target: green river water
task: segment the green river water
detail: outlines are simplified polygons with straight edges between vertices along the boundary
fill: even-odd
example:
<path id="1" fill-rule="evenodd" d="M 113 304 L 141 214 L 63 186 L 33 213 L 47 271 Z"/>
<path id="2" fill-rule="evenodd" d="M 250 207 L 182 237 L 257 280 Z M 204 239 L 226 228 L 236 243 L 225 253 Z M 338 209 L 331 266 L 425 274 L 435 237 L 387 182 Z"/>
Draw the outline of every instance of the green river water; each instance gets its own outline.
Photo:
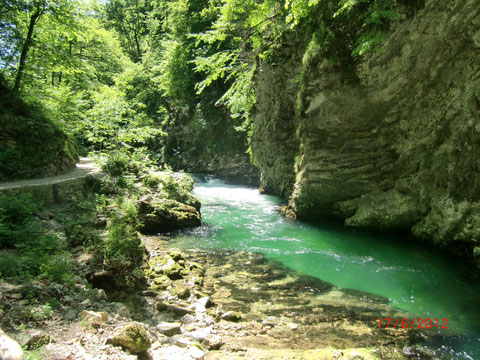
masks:
<path id="1" fill-rule="evenodd" d="M 174 237 L 175 245 L 186 248 L 216 249 L 220 248 L 263 253 L 268 258 L 277 260 L 294 270 L 316 277 L 340 287 L 356 289 L 384 296 L 390 300 L 390 305 L 406 311 L 419 318 L 448 319 L 448 326 L 460 335 L 433 346 L 437 349 L 439 358 L 446 354 L 448 358 L 463 359 L 480 359 L 480 297 L 478 281 L 470 280 L 467 265 L 458 260 L 437 252 L 428 247 L 397 237 L 379 236 L 351 230 L 333 224 L 309 224 L 285 219 L 278 211 L 282 200 L 274 196 L 262 195 L 255 189 L 245 187 L 228 185 L 214 178 L 203 182 L 197 181 L 194 192 L 202 203 L 203 227 L 181 232 Z"/>

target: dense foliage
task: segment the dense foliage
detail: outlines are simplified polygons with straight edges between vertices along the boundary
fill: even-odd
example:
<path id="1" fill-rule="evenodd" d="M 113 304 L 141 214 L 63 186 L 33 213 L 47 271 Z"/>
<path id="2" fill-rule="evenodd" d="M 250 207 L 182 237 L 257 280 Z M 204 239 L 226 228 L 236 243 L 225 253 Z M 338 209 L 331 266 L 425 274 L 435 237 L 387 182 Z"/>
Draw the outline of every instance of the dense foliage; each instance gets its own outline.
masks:
<path id="1" fill-rule="evenodd" d="M 312 62 L 327 62 L 348 71 L 364 53 L 377 49 L 385 37 L 390 23 L 398 18 L 395 8 L 400 5 L 401 0 L 260 0 L 120 0 L 98 1 L 62 0 L 0 0 L 0 64 L 1 68 L 0 125 L 0 179 L 37 176 L 71 166 L 78 153 L 96 152 L 103 159 L 108 178 L 95 197 L 82 202 L 92 213 L 103 212 L 107 220 L 107 235 L 100 241 L 82 226 L 93 221 L 86 211 L 68 230 L 68 245 L 100 244 L 102 261 L 138 261 L 143 254 L 138 241 L 135 207 L 139 179 L 155 184 L 157 180 L 149 178 L 146 169 L 175 167 L 196 170 L 210 166 L 220 159 L 235 159 L 238 154 L 245 155 L 252 130 L 249 117 L 255 103 L 254 78 L 265 63 L 275 64 L 278 60 L 276 51 L 293 38 L 302 38 L 300 50 L 305 52 L 303 65 L 306 70 Z M 22 195 L 14 202 L 22 214 L 14 218 L 7 212 L 0 213 L 2 248 L 21 247 L 32 250 L 32 242 L 40 244 L 38 262 L 33 261 L 30 269 L 21 264 L 15 268 L 33 275 L 43 274 L 56 278 L 55 257 L 66 245 L 52 237 L 41 235 L 33 218 L 35 207 L 31 200 Z M 12 198 L 2 195 L 1 201 L 7 204 Z M 169 189 L 168 181 L 163 179 L 161 188 Z M 176 198 L 172 194 L 164 193 L 165 198 Z M 25 258 L 33 256 L 26 250 Z"/>
<path id="2" fill-rule="evenodd" d="M 42 196 L 29 193 L 12 192 L 8 194 L 0 193 L 0 277 L 10 277 L 28 279 L 32 277 L 37 277 L 58 282 L 66 282 L 72 277 L 72 260 L 71 255 L 67 250 L 67 243 L 58 237 L 43 230 L 38 219 L 34 215 L 42 206 Z"/>
<path id="3" fill-rule="evenodd" d="M 56 126 L 76 141 L 81 152 L 121 149 L 127 154 L 148 151 L 158 164 L 168 162 L 177 168 L 192 168 L 192 164 L 244 152 L 251 129 L 248 116 L 255 102 L 254 83 L 255 75 L 264 61 L 276 63 L 275 52 L 293 34 L 300 33 L 303 38 L 312 40 L 304 45 L 306 59 L 314 57 L 347 68 L 366 52 L 377 49 L 385 37 L 390 23 L 398 18 L 395 10 L 402 0 L 301 0 L 297 1 L 271 0 L 259 1 L 217 0 L 112 0 L 105 2 L 70 0 L 53 1 L 43 0 L 0 0 L 0 63 L 2 74 L 9 87 L 29 104 L 36 104 Z"/>

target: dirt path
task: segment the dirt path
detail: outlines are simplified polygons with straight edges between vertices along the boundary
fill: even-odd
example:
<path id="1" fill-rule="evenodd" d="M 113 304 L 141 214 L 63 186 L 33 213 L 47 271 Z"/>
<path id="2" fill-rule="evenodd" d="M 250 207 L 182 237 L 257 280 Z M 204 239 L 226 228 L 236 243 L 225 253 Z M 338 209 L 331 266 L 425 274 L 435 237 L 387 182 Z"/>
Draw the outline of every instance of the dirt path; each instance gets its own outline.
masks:
<path id="1" fill-rule="evenodd" d="M 93 160 L 89 158 L 81 157 L 80 156 L 80 161 L 76 165 L 75 169 L 65 174 L 49 177 L 34 179 L 20 180 L 16 181 L 6 182 L 0 183 L 0 191 L 10 189 L 28 187 L 40 186 L 44 185 L 55 184 L 80 178 L 100 173 L 101 169 L 95 165 Z"/>

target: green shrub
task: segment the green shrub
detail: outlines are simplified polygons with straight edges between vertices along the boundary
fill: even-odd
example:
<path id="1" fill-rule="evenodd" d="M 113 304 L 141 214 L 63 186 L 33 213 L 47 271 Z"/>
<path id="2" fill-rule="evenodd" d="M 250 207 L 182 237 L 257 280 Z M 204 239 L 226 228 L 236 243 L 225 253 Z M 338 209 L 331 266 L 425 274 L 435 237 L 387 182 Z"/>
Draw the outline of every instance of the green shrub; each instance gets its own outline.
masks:
<path id="1" fill-rule="evenodd" d="M 117 151 L 111 153 L 107 158 L 105 164 L 102 166 L 102 170 L 112 177 L 119 177 L 125 175 L 129 161 L 128 155 L 121 151 Z"/>
<path id="2" fill-rule="evenodd" d="M 10 278 L 20 276 L 24 277 L 24 273 L 21 258 L 12 254 L 2 254 L 0 257 L 0 278 Z"/>
<path id="3" fill-rule="evenodd" d="M 72 256 L 69 252 L 65 251 L 61 251 L 56 253 L 49 256 L 45 256 L 44 259 L 39 268 L 39 277 L 52 281 L 52 282 L 63 283 L 69 282 L 73 278 L 73 273 L 72 262 L 73 264 Z"/>
<path id="4" fill-rule="evenodd" d="M 35 213 L 41 208 L 42 202 L 38 197 L 34 197 L 32 193 L 14 192 L 0 193 L 0 248 L 4 249 L 0 254 L 0 274 L 4 277 L 14 278 L 21 280 L 37 277 L 57 282 L 65 282 L 69 280 L 72 274 L 72 262 L 71 255 L 67 252 L 65 243 L 56 236 L 44 234 L 39 221 L 35 217 Z"/>
<path id="5" fill-rule="evenodd" d="M 135 264 L 139 264 L 142 258 L 144 251 L 144 249 L 138 234 L 133 225 L 129 224 L 124 220 L 114 216 L 113 218 L 109 223 L 107 227 L 108 231 L 108 235 L 104 242 L 104 255 L 107 262 L 113 260 L 123 260 L 128 262 L 133 265 Z"/>
<path id="6" fill-rule="evenodd" d="M 29 242 L 31 238 L 39 233 L 39 227 L 36 221 L 33 217 L 34 213 L 41 207 L 41 203 L 38 199 L 34 199 L 32 193 L 23 193 L 16 191 L 8 193 L 0 193 L 0 247 L 22 246 L 24 244 Z"/>

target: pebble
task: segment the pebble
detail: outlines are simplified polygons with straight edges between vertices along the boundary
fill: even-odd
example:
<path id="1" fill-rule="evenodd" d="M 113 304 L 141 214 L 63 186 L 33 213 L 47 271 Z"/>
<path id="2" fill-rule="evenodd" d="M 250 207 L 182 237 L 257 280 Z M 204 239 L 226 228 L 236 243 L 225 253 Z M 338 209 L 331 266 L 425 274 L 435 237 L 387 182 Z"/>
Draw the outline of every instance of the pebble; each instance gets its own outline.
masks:
<path id="1" fill-rule="evenodd" d="M 190 336 L 180 335 L 176 335 L 171 338 L 171 343 L 172 343 L 177 346 L 184 348 L 186 348 L 189 346 L 193 346 L 200 345 L 199 343 L 193 340 Z"/>
<path id="2" fill-rule="evenodd" d="M 87 299 L 83 301 L 79 304 L 86 307 L 90 307 L 92 304 L 90 299 Z"/>
<path id="3" fill-rule="evenodd" d="M 224 343 L 219 335 L 209 335 L 203 341 L 209 350 L 218 350 Z"/>
<path id="4" fill-rule="evenodd" d="M 353 351 L 352 351 L 348 354 L 347 359 L 350 360 L 363 360 L 364 358 L 364 356 L 360 353 Z"/>
<path id="5" fill-rule="evenodd" d="M 19 300 L 18 305 L 23 306 L 29 305 L 30 303 L 31 302 L 27 299 L 25 299 L 20 301 Z"/>
<path id="6" fill-rule="evenodd" d="M 210 334 L 212 329 L 210 328 L 198 328 L 198 329 L 188 334 L 189 336 L 198 341 L 204 341 Z"/>
<path id="7" fill-rule="evenodd" d="M 221 318 L 221 319 L 229 321 L 237 322 L 237 321 L 241 320 L 241 316 L 239 313 L 232 311 L 228 311 L 222 315 Z"/>
<path id="8" fill-rule="evenodd" d="M 299 327 L 299 325 L 295 323 L 289 323 L 288 326 L 291 330 L 297 330 Z"/>
<path id="9" fill-rule="evenodd" d="M 164 322 L 157 325 L 156 328 L 160 333 L 166 336 L 171 336 L 182 333 L 181 332 L 181 323 L 179 322 L 175 322 L 171 323 L 167 322 Z"/>
<path id="10" fill-rule="evenodd" d="M 262 323 L 263 326 L 265 327 L 270 326 L 270 328 L 274 327 L 277 323 L 277 318 L 273 317 L 268 317 L 268 318 L 263 320 Z"/>

